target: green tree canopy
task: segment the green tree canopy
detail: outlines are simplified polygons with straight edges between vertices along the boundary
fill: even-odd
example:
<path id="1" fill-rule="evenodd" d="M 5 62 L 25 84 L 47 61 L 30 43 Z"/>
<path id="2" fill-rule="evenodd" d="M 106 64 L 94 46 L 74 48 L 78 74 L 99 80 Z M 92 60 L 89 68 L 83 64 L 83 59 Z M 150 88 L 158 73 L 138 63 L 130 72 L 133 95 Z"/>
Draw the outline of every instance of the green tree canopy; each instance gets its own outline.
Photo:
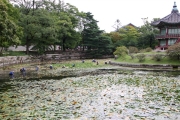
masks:
<path id="1" fill-rule="evenodd" d="M 20 44 L 20 40 L 19 39 L 22 35 L 22 33 L 21 28 L 17 25 L 18 17 L 19 19 L 18 10 L 14 7 L 6 0 L 1 0 L 0 3 L 0 54 L 2 54 L 3 49 L 13 45 L 18 45 Z"/>
<path id="2" fill-rule="evenodd" d="M 103 31 L 99 29 L 98 25 L 97 24 L 98 20 L 97 22 L 93 17 L 92 13 L 88 12 L 87 11 L 84 25 L 84 29 L 82 33 L 83 40 L 83 44 L 86 48 L 88 52 L 92 55 L 94 55 L 94 57 L 99 57 L 103 54 L 111 52 L 112 46 L 112 42 L 110 38 L 111 37 L 103 36 Z"/>
<path id="3" fill-rule="evenodd" d="M 120 37 L 123 38 L 115 43 L 115 47 L 122 46 L 127 46 L 125 47 L 133 46 L 137 46 L 137 44 L 139 37 L 139 33 L 137 29 L 138 28 L 136 28 L 132 26 L 124 26 L 126 27 L 122 27 L 118 32 L 120 33 Z"/>
<path id="4" fill-rule="evenodd" d="M 151 25 L 147 20 L 142 27 L 141 25 L 140 29 L 139 27 L 140 37 L 138 42 L 138 46 L 137 44 L 138 48 L 139 48 L 143 49 L 149 47 L 154 48 L 157 43 L 157 41 L 155 39 L 155 34 L 157 34 L 159 30 L 155 28 L 152 26 Z"/>

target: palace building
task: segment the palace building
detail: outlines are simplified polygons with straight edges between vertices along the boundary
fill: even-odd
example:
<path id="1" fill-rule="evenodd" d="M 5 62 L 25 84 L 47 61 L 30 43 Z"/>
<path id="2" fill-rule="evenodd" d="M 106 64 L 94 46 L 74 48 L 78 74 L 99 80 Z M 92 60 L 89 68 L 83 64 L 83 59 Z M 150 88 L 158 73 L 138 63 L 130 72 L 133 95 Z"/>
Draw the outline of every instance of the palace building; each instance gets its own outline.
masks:
<path id="1" fill-rule="evenodd" d="M 168 46 L 175 44 L 179 42 L 180 42 L 180 14 L 177 8 L 176 3 L 175 1 L 174 4 L 173 8 L 171 12 L 172 13 L 163 18 L 159 20 L 152 22 L 151 25 L 158 28 L 160 30 L 160 34 L 159 34 L 154 37 L 159 41 L 158 47 L 157 45 L 156 49 L 164 50 L 168 48 Z"/>

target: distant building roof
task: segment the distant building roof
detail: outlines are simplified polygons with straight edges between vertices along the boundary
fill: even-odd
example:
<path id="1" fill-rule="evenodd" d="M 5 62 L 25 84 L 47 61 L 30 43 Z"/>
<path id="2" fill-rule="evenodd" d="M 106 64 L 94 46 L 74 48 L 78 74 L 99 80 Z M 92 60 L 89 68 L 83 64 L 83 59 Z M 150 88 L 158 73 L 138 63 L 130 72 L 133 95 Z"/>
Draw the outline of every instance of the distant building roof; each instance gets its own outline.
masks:
<path id="1" fill-rule="evenodd" d="M 131 23 L 128 24 L 121 27 L 122 28 L 123 28 L 127 26 L 131 26 L 135 28 L 139 28 Z"/>
<path id="2" fill-rule="evenodd" d="M 175 1 L 174 4 L 173 8 L 171 12 L 172 13 L 163 18 L 157 21 L 152 22 L 151 25 L 153 26 L 157 26 L 157 27 L 162 25 L 163 24 L 172 24 L 170 25 L 176 24 L 180 24 L 180 14 L 177 8 L 176 3 Z"/>

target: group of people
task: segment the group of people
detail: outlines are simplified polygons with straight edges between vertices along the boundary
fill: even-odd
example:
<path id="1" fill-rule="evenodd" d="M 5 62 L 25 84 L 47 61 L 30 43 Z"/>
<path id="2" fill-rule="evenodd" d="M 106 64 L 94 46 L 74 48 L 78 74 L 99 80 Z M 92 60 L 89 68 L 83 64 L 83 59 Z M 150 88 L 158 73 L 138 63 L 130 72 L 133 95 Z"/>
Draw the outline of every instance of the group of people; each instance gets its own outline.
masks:
<path id="1" fill-rule="evenodd" d="M 20 72 L 24 78 L 26 75 L 26 69 L 24 67 L 20 69 Z M 14 78 L 14 71 L 10 71 L 9 73 L 9 77 L 12 78 Z M 98 61 L 97 61 L 94 59 L 91 61 L 95 63 L 98 65 L 99 64 Z M 37 71 L 39 71 L 39 66 L 36 66 L 35 71 L 39 72 Z M 53 66 L 51 65 L 48 67 L 51 69 L 53 69 Z M 82 60 L 82 63 L 85 63 L 85 60 Z M 75 64 L 72 64 L 72 67 L 75 67 Z M 64 68 L 65 68 L 65 66 L 61 67 Z M 107 62 L 104 63 L 107 64 Z"/>
<path id="2" fill-rule="evenodd" d="M 20 72 L 24 78 L 26 75 L 26 69 L 24 67 L 20 69 Z M 10 71 L 9 74 L 9 76 L 12 80 L 14 77 L 14 71 Z"/>
<path id="3" fill-rule="evenodd" d="M 20 72 L 23 77 L 26 77 L 26 69 L 24 67 L 20 69 Z M 12 80 L 14 77 L 15 72 L 14 71 L 10 71 L 9 74 L 9 76 Z M 35 72 L 36 70 L 38 73 L 39 69 L 39 66 L 36 66 L 35 68 Z M 49 68 L 52 69 L 53 69 L 53 66 L 51 64 Z"/>
<path id="4" fill-rule="evenodd" d="M 94 59 L 91 61 L 97 64 L 95 65 L 99 65 L 99 62 Z"/>

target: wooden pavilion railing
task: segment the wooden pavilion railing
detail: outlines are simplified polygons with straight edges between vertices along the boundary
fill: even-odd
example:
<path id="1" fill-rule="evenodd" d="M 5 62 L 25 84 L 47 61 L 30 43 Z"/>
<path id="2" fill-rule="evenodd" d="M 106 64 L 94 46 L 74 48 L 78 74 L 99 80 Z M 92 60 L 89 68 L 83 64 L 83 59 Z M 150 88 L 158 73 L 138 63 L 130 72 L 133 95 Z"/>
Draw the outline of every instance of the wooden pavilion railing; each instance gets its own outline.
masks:
<path id="1" fill-rule="evenodd" d="M 173 34 L 163 35 L 157 34 L 159 35 L 155 35 L 155 38 L 158 39 L 171 38 L 179 38 L 180 36 L 180 34 Z"/>

